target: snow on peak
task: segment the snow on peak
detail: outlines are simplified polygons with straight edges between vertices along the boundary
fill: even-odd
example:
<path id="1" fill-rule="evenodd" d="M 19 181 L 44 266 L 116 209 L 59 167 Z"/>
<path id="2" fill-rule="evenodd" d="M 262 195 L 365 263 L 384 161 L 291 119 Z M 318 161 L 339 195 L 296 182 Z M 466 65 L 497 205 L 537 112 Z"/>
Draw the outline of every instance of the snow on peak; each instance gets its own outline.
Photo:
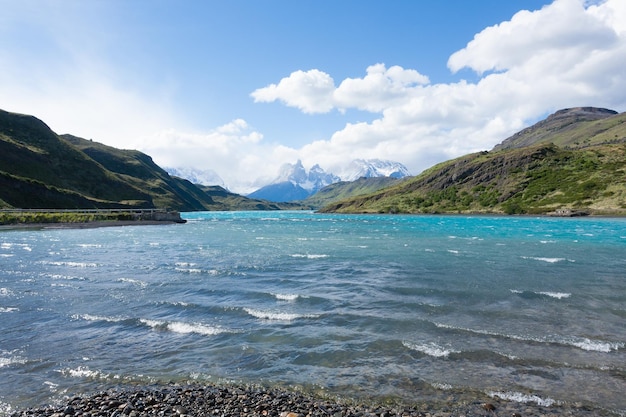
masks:
<path id="1" fill-rule="evenodd" d="M 310 192 L 315 192 L 324 187 L 340 180 L 340 178 L 332 174 L 326 172 L 317 164 L 315 165 L 307 172 L 300 159 L 294 164 L 285 163 L 281 168 L 279 175 L 271 184 L 277 184 L 287 182 L 291 182 L 293 185 L 298 186 Z"/>
<path id="2" fill-rule="evenodd" d="M 226 186 L 222 178 L 214 171 L 209 169 L 203 170 L 186 167 L 180 167 L 176 168 L 172 167 L 168 167 L 164 170 L 170 175 L 185 179 L 195 184 L 208 185 L 218 185 L 224 187 Z"/>
<path id="3" fill-rule="evenodd" d="M 383 177 L 402 178 L 411 175 L 407 168 L 402 164 L 394 161 L 377 159 L 370 159 L 366 160 L 362 159 L 356 159 L 351 162 L 347 168 L 343 170 L 340 176 L 343 181 L 354 181 L 362 177 L 368 178 L 375 177 Z"/>

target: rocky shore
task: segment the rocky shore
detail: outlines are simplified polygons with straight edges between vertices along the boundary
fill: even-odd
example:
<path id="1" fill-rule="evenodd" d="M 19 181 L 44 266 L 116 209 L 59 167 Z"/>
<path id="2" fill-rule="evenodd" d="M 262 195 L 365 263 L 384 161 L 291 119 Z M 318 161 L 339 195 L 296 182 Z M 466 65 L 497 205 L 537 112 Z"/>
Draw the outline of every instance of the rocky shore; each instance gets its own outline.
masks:
<path id="1" fill-rule="evenodd" d="M 203 416 L 214 417 L 424 417 L 460 417 L 495 416 L 504 417 L 609 416 L 616 414 L 589 409 L 581 405 L 568 407 L 562 406 L 544 407 L 495 399 L 488 402 L 478 400 L 469 403 L 425 404 L 416 399 L 416 404 L 380 403 L 376 404 L 338 398 L 329 398 L 283 389 L 248 386 L 183 385 L 177 384 L 146 387 L 128 387 L 99 392 L 90 396 L 69 398 L 64 405 L 14 411 L 10 417 L 30 417 L 35 416 L 58 417 L 148 417 L 152 416 L 167 417 Z"/>

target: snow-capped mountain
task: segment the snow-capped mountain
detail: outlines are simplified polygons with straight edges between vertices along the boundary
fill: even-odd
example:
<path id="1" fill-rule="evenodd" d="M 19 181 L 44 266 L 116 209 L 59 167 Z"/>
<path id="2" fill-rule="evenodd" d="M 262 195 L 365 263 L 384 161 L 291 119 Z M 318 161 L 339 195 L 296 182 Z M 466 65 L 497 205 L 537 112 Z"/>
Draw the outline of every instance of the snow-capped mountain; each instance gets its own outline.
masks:
<path id="1" fill-rule="evenodd" d="M 280 202 L 285 202 L 304 199 L 314 194 L 321 189 L 331 184 L 341 181 L 353 181 L 362 177 L 384 177 L 401 178 L 410 175 L 408 170 L 401 164 L 396 162 L 376 159 L 368 160 L 358 159 L 353 161 L 343 170 L 341 176 L 329 173 L 316 164 L 307 172 L 300 160 L 293 164 L 284 164 L 280 169 L 278 177 L 269 184 L 248 195 L 248 197 Z"/>
<path id="2" fill-rule="evenodd" d="M 308 191 L 318 190 L 323 187 L 342 180 L 339 177 L 333 174 L 327 173 L 317 164 L 315 165 L 307 172 L 300 160 L 299 160 L 294 164 L 285 164 L 281 167 L 279 176 L 270 184 L 277 184 L 285 182 L 290 182 L 295 185 L 297 185 Z"/>
<path id="3" fill-rule="evenodd" d="M 224 181 L 222 179 L 215 171 L 209 169 L 205 170 L 201 170 L 192 168 L 174 168 L 168 167 L 164 170 L 170 175 L 186 179 L 195 184 L 208 185 L 217 185 L 225 187 Z"/>
<path id="4" fill-rule="evenodd" d="M 393 161 L 376 159 L 370 159 L 366 160 L 362 159 L 357 159 L 352 161 L 346 169 L 341 172 L 340 176 L 343 181 L 354 181 L 363 177 L 367 178 L 380 177 L 402 178 L 411 175 L 407 168 L 401 163 Z"/>
<path id="5" fill-rule="evenodd" d="M 248 195 L 248 197 L 283 202 L 298 200 L 304 199 L 320 190 L 321 188 L 341 180 L 338 176 L 331 174 L 325 172 L 319 165 L 315 165 L 307 172 L 299 159 L 296 164 L 284 164 L 280 169 L 278 177 L 268 185 Z"/>

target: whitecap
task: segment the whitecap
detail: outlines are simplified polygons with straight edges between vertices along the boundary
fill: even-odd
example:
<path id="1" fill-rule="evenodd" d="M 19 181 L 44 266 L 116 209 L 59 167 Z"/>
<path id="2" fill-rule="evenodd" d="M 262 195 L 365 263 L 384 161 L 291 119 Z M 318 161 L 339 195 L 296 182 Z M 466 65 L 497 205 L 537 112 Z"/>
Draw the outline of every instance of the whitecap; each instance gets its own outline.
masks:
<path id="1" fill-rule="evenodd" d="M 540 261 L 550 263 L 555 263 L 567 260 L 564 258 L 558 258 L 538 257 L 534 257 L 522 256 L 523 259 L 528 259 Z"/>
<path id="2" fill-rule="evenodd" d="M 77 315 L 79 314 L 75 314 L 70 317 L 75 320 L 82 320 L 94 322 L 100 321 L 109 322 L 120 322 L 126 320 L 126 318 L 120 317 L 114 317 L 102 316 L 87 314 Z"/>
<path id="3" fill-rule="evenodd" d="M 540 406 L 549 407 L 557 403 L 558 402 L 550 398 L 542 398 L 536 395 L 531 395 L 515 392 L 510 391 L 508 392 L 490 392 L 486 393 L 491 397 L 494 398 L 496 397 L 502 399 L 516 402 L 525 403 L 534 402 Z"/>
<path id="4" fill-rule="evenodd" d="M 6 297 L 11 296 L 15 295 L 14 294 L 10 289 L 2 287 L 1 289 L 0 287 L 0 296 L 4 296 Z"/>
<path id="5" fill-rule="evenodd" d="M 292 302 L 297 300 L 300 296 L 297 294 L 288 294 L 272 293 L 273 296 L 277 299 L 283 301 L 287 301 Z"/>
<path id="6" fill-rule="evenodd" d="M 79 366 L 76 368 L 69 368 L 63 369 L 59 371 L 63 376 L 75 378 L 82 378 L 105 379 L 110 375 L 98 370 L 92 370 L 88 367 L 84 366 Z"/>
<path id="7" fill-rule="evenodd" d="M 292 254 L 291 257 L 298 258 L 316 259 L 325 258 L 329 256 L 330 255 L 324 254 Z"/>
<path id="8" fill-rule="evenodd" d="M 593 340 L 586 338 L 580 339 L 575 339 L 565 342 L 571 345 L 587 351 L 595 351 L 599 352 L 608 353 L 614 350 L 616 351 L 625 347 L 625 343 L 617 342 L 609 342 L 603 341 Z"/>
<path id="9" fill-rule="evenodd" d="M 0 313 L 9 313 L 19 311 L 19 309 L 14 307 L 0 307 Z"/>
<path id="10" fill-rule="evenodd" d="M 550 297 L 559 299 L 568 298 L 571 296 L 571 293 L 555 292 L 541 291 L 543 292 L 536 292 L 536 294 L 543 295 Z"/>
<path id="11" fill-rule="evenodd" d="M 122 278 L 118 279 L 118 282 L 127 283 L 133 284 L 139 286 L 143 288 L 147 287 L 147 282 L 131 278 Z"/>
<path id="12" fill-rule="evenodd" d="M 586 338 L 570 337 L 566 337 L 555 335 L 539 337 L 514 335 L 485 330 L 459 327 L 435 322 L 436 327 L 467 332 L 476 334 L 500 337 L 506 338 L 514 340 L 565 345 L 575 347 L 589 351 L 595 351 L 605 353 L 609 353 L 614 350 L 623 349 L 626 345 L 624 342 L 612 342 L 593 340 Z"/>
<path id="13" fill-rule="evenodd" d="M 431 356 L 439 358 L 442 357 L 448 357 L 452 353 L 460 353 L 460 351 L 453 350 L 436 344 L 432 342 L 428 343 L 416 343 L 405 341 L 403 341 L 402 344 L 409 349 L 421 352 Z"/>
<path id="14" fill-rule="evenodd" d="M 244 311 L 250 315 L 256 318 L 264 320 L 289 321 L 292 321 L 301 318 L 314 318 L 318 317 L 317 315 L 307 314 L 301 314 L 281 312 L 271 311 L 265 311 L 247 308 L 244 308 Z"/>
<path id="15" fill-rule="evenodd" d="M 0 368 L 6 367 L 15 364 L 25 364 L 27 360 L 23 358 L 14 354 L 14 352 L 5 352 L 7 351 L 1 353 L 4 356 L 0 356 Z"/>
<path id="16" fill-rule="evenodd" d="M 57 266 L 65 266 L 81 268 L 93 268 L 98 267 L 98 264 L 94 263 L 82 262 L 69 262 L 53 261 L 49 261 L 51 262 L 46 262 L 47 264 Z"/>
<path id="17" fill-rule="evenodd" d="M 140 319 L 140 322 L 154 329 L 161 330 L 167 330 L 175 333 L 186 334 L 192 333 L 211 336 L 225 332 L 225 330 L 221 328 L 213 326 L 210 326 L 198 323 L 172 322 L 162 321 L 158 320 Z"/>
<path id="18" fill-rule="evenodd" d="M 457 250 L 453 250 L 449 249 L 448 251 L 447 249 L 447 252 L 455 254 L 457 254 L 460 252 Z"/>

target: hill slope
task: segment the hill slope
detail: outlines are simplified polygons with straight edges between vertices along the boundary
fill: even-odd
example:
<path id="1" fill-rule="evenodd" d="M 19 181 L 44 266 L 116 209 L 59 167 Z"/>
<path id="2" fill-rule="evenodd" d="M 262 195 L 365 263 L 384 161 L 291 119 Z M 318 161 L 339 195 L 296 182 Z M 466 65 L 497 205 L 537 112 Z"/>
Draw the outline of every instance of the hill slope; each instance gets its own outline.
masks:
<path id="1" fill-rule="evenodd" d="M 217 210 L 270 210 L 311 208 L 297 204 L 274 204 L 266 201 L 254 200 L 228 192 L 220 187 L 202 187 L 180 178 L 170 175 L 153 161 L 150 156 L 135 150 L 122 150 L 70 135 L 57 135 L 42 121 L 32 116 L 12 113 L 0 110 L 0 208 L 33 208 L 56 209 L 81 208 L 169 208 L 180 211 Z"/>
<path id="2" fill-rule="evenodd" d="M 619 133 L 623 127 L 624 114 L 613 114 L 600 119 L 582 122 L 573 128 L 567 123 L 553 129 L 545 129 L 540 137 L 527 141 L 527 133 L 539 131 L 541 126 L 534 126 L 512 137 L 525 138 L 521 141 L 509 141 L 505 149 L 468 155 L 436 165 L 423 173 L 396 186 L 384 189 L 370 195 L 341 201 L 330 205 L 321 210 L 325 212 L 381 212 L 430 213 L 481 213 L 538 214 L 557 213 L 626 214 L 626 134 Z M 603 132 L 611 131 L 610 136 L 603 138 Z M 564 147 L 553 145 L 551 138 Z M 567 138 L 577 138 L 574 142 Z"/>
<path id="3" fill-rule="evenodd" d="M 626 113 L 619 114 L 613 110 L 590 107 L 580 107 L 560 110 L 545 119 L 517 133 L 494 147 L 493 151 L 518 148 L 541 143 L 553 143 L 558 146 L 566 148 L 580 148 L 588 146 L 611 143 L 617 143 L 626 139 Z"/>

